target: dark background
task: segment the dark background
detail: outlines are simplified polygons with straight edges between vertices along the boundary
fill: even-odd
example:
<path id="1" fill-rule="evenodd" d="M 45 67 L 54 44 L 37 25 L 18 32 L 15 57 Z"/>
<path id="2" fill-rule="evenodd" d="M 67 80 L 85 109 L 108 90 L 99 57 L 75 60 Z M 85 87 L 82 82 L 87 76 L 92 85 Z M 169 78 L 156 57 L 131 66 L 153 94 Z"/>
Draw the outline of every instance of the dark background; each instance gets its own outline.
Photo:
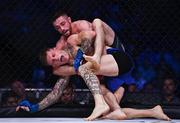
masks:
<path id="1" fill-rule="evenodd" d="M 102 0 L 29 0 L 0 0 L 0 58 L 0 88 L 7 87 L 15 80 L 19 80 L 25 83 L 28 83 L 26 87 L 33 87 L 34 76 L 38 76 L 37 70 L 45 71 L 43 78 L 45 84 L 41 87 L 51 87 L 50 80 L 52 83 L 55 79 L 52 75 L 50 70 L 42 67 L 39 61 L 38 56 L 41 49 L 46 46 L 50 47 L 54 46 L 56 42 L 61 36 L 55 30 L 52 25 L 51 18 L 58 10 L 63 9 L 67 11 L 74 21 L 76 20 L 85 19 L 92 22 L 94 18 L 100 18 L 112 27 L 117 33 L 124 44 L 128 53 L 132 56 L 135 62 L 135 69 L 133 73 L 134 80 L 140 89 L 142 88 L 145 83 L 149 83 L 156 80 L 156 85 L 160 85 L 162 78 L 169 76 L 174 77 L 179 83 L 180 67 L 180 35 L 179 25 L 180 21 L 179 1 L 171 0 Z M 144 70 L 139 70 L 142 66 L 150 71 L 149 73 Z M 141 81 L 142 79 L 146 81 Z"/>

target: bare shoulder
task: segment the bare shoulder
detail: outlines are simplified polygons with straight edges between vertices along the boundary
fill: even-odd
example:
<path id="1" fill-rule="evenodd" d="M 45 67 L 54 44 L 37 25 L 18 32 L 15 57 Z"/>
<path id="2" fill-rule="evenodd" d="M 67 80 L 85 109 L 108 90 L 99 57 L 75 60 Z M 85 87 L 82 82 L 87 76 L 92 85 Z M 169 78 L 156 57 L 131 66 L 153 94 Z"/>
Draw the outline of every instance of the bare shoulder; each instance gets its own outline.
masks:
<path id="1" fill-rule="evenodd" d="M 73 46 L 76 45 L 80 44 L 79 43 L 78 34 L 73 34 L 69 36 L 67 40 L 68 43 Z"/>
<path id="2" fill-rule="evenodd" d="M 74 23 L 77 28 L 81 31 L 90 30 L 92 30 L 92 23 L 88 22 L 90 21 L 84 20 L 77 20 L 79 21 L 75 21 Z"/>

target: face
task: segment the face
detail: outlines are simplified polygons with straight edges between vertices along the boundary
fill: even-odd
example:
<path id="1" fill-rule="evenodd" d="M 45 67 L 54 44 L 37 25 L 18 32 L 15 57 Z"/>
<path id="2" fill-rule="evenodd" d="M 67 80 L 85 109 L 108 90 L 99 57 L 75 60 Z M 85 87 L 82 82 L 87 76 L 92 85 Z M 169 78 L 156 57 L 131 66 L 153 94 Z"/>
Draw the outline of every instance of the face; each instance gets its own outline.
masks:
<path id="1" fill-rule="evenodd" d="M 17 106 L 17 102 L 15 97 L 8 97 L 6 104 L 8 106 Z"/>
<path id="2" fill-rule="evenodd" d="M 47 61 L 48 65 L 52 66 L 53 67 L 58 67 L 62 65 L 67 64 L 69 61 L 69 55 L 66 51 L 57 49 L 58 48 L 53 48 L 49 49 L 46 53 L 47 55 L 46 59 L 47 57 Z"/>
<path id="3" fill-rule="evenodd" d="M 130 92 L 136 92 L 136 86 L 134 85 L 129 85 L 128 90 Z"/>
<path id="4" fill-rule="evenodd" d="M 65 36 L 69 36 L 71 33 L 71 18 L 65 15 L 63 16 L 61 16 L 56 19 L 53 23 L 54 28 L 60 33 Z"/>
<path id="5" fill-rule="evenodd" d="M 73 89 L 74 88 L 70 87 L 66 89 L 65 89 L 61 97 L 61 102 L 66 103 L 68 103 L 72 101 L 73 99 Z"/>
<path id="6" fill-rule="evenodd" d="M 175 90 L 175 85 L 172 79 L 166 79 L 164 82 L 163 88 L 163 92 L 168 95 L 174 94 Z"/>
<path id="7" fill-rule="evenodd" d="M 14 83 L 13 81 L 12 88 L 14 92 L 16 92 L 17 95 L 20 96 L 20 97 L 25 95 L 25 89 L 23 85 L 20 81 L 15 81 Z"/>

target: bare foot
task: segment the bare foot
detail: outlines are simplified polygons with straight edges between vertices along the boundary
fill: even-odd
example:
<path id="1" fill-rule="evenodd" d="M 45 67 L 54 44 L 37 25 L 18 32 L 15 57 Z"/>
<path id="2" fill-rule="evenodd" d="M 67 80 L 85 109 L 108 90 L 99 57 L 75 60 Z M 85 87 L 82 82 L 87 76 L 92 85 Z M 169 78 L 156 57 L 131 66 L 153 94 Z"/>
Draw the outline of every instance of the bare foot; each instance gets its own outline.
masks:
<path id="1" fill-rule="evenodd" d="M 89 121 L 91 121 L 106 113 L 110 110 L 109 106 L 107 104 L 103 104 L 105 105 L 96 106 L 94 109 L 92 113 L 89 117 L 85 118 L 84 119 L 84 120 Z"/>
<path id="2" fill-rule="evenodd" d="M 161 106 L 159 105 L 158 105 L 156 106 L 155 107 L 151 109 L 154 113 L 154 115 L 153 115 L 155 118 L 169 121 L 172 120 L 165 114 L 164 113 Z"/>
<path id="3" fill-rule="evenodd" d="M 91 62 L 93 65 L 92 69 L 95 71 L 99 70 L 100 68 L 100 58 L 95 56 L 89 56 L 85 55 L 82 57 L 84 57 L 86 61 Z"/>
<path id="4" fill-rule="evenodd" d="M 122 120 L 127 119 L 127 118 L 126 114 L 120 109 L 118 109 L 110 113 L 105 116 L 101 117 L 105 119 L 118 120 Z"/>

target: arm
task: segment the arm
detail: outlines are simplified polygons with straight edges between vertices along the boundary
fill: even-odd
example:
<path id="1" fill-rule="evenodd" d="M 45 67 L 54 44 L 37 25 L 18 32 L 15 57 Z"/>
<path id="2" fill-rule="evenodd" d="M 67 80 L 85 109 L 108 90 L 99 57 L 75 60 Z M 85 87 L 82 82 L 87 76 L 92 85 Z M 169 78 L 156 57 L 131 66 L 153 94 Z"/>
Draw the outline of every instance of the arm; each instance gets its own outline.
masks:
<path id="1" fill-rule="evenodd" d="M 62 46 L 63 48 L 66 44 L 66 40 L 64 36 L 61 36 L 59 40 L 58 40 L 56 44 L 56 48 L 61 49 L 62 49 Z"/>
<path id="2" fill-rule="evenodd" d="M 36 104 L 31 104 L 28 100 L 24 100 L 19 103 L 16 109 L 16 111 L 19 111 L 21 109 L 32 113 L 40 111 L 57 102 L 60 97 L 61 96 L 64 89 L 65 89 L 69 82 L 69 77 L 65 77 L 60 79 L 56 82 L 56 83 L 53 89 L 40 103 Z"/>
<path id="3" fill-rule="evenodd" d="M 78 39 L 81 45 L 81 49 L 82 48 L 84 53 L 87 55 L 93 55 L 94 51 L 94 39 L 96 35 L 97 34 L 93 31 L 83 31 L 78 34 Z"/>
<path id="4" fill-rule="evenodd" d="M 95 51 L 94 54 L 95 59 L 98 59 L 96 60 L 99 64 L 101 56 L 103 52 L 103 49 L 105 45 L 105 36 L 103 26 L 103 22 L 99 19 L 94 19 L 92 25 L 93 23 L 93 28 L 96 33 L 96 36 L 94 44 Z"/>
<path id="5" fill-rule="evenodd" d="M 75 71 L 73 66 L 66 65 L 53 69 L 53 74 L 60 76 L 68 76 L 77 74 Z"/>
<path id="6" fill-rule="evenodd" d="M 55 103 L 56 103 L 62 94 L 63 91 L 67 86 L 69 82 L 69 77 L 63 77 L 65 78 L 60 78 L 56 83 L 52 91 L 39 103 L 39 107 L 38 111 L 42 110 Z"/>
<path id="7" fill-rule="evenodd" d="M 88 39 L 89 41 L 90 39 L 92 43 L 92 40 L 94 44 L 94 40 L 93 40 L 96 34 L 95 31 L 81 31 L 80 33 L 76 34 L 72 34 L 72 35 L 68 37 L 67 42 L 72 46 L 78 46 L 83 44 L 83 41 Z"/>

